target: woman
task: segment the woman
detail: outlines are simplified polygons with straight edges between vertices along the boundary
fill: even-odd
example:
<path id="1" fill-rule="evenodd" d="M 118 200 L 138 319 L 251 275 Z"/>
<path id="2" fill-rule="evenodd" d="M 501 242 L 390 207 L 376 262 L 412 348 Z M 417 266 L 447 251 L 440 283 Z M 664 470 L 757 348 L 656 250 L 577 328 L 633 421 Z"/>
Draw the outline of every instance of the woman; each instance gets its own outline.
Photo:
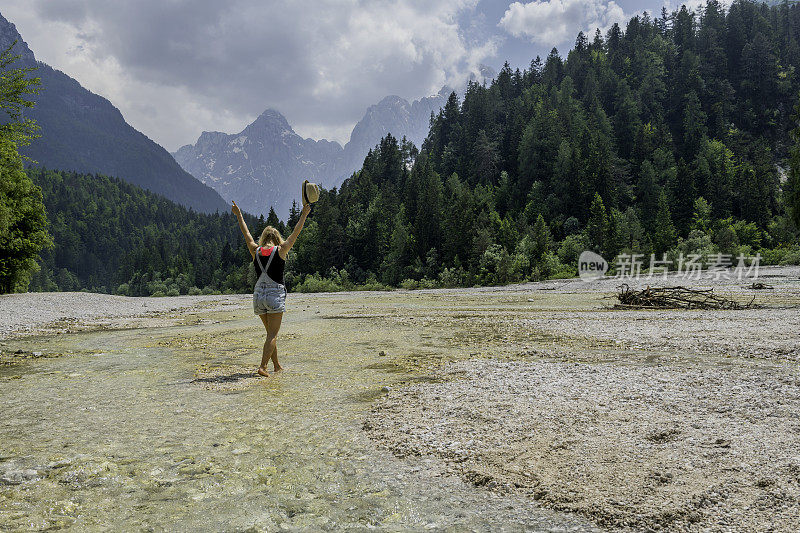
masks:
<path id="1" fill-rule="evenodd" d="M 310 211 L 310 204 L 304 202 L 300 218 L 290 236 L 284 241 L 278 231 L 273 226 L 267 226 L 262 232 L 257 246 L 251 235 L 236 203 L 232 201 L 232 211 L 236 216 L 250 253 L 252 257 L 258 278 L 255 286 L 253 300 L 254 311 L 261 319 L 267 332 L 260 366 L 257 371 L 259 375 L 268 377 L 267 364 L 271 359 L 275 373 L 283 369 L 278 361 L 276 340 L 285 307 L 286 290 L 283 279 L 286 258 L 302 229 L 307 216 Z"/>

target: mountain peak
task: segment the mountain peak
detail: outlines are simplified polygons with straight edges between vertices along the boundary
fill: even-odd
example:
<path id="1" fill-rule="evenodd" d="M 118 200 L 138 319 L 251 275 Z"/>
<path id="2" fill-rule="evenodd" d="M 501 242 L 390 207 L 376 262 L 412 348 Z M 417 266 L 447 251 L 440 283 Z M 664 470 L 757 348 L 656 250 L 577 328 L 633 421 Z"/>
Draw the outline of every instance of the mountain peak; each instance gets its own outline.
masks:
<path id="1" fill-rule="evenodd" d="M 254 126 L 263 127 L 268 127 L 271 129 L 276 128 L 281 131 L 287 131 L 294 132 L 284 115 L 274 109 L 268 108 L 257 117 L 255 121 L 248 126 L 249 129 Z"/>
<path id="2" fill-rule="evenodd" d="M 406 105 L 408 105 L 409 102 L 405 99 L 399 96 L 395 95 L 390 95 L 383 98 L 377 105 L 378 106 Z"/>

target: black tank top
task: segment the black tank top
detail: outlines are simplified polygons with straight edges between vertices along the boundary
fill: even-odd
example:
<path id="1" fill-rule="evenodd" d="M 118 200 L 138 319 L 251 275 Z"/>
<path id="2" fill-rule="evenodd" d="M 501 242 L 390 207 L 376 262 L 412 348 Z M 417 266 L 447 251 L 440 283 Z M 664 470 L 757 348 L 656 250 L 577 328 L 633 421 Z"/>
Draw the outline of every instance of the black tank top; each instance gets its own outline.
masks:
<path id="1" fill-rule="evenodd" d="M 262 270 L 261 263 L 266 265 L 269 258 L 270 254 L 274 252 L 275 256 L 272 260 L 267 271 L 267 276 L 277 283 L 284 284 L 284 276 L 285 262 L 280 256 L 275 246 L 270 247 L 258 247 L 256 250 L 256 255 L 253 260 L 257 276 L 260 277 Z M 261 257 L 259 262 L 259 254 Z"/>

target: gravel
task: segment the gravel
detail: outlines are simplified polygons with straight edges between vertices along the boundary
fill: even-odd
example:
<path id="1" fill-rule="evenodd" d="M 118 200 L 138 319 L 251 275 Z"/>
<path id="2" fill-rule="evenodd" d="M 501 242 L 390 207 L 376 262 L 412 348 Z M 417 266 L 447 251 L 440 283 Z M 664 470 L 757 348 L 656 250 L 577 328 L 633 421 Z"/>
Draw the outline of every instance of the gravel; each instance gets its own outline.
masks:
<path id="1" fill-rule="evenodd" d="M 789 367 L 744 369 L 628 365 L 616 363 L 504 362 L 485 360 L 450 364 L 442 375 L 448 382 L 412 385 L 383 398 L 365 425 L 372 436 L 400 456 L 434 455 L 452 464 L 464 479 L 495 490 L 524 493 L 555 509 L 581 513 L 605 527 L 684 530 L 755 530 L 799 531 L 800 523 L 800 376 Z"/>
<path id="2" fill-rule="evenodd" d="M 59 293 L 28 293 L 0 295 L 0 339 L 19 335 L 63 332 L 86 327 L 119 327 L 132 318 L 154 318 L 173 311 L 196 307 L 207 311 L 215 307 L 224 308 L 228 307 L 239 308 L 249 303 L 250 295 L 151 297 L 130 297 L 78 292 L 63 292 Z"/>
<path id="3" fill-rule="evenodd" d="M 495 492 L 522 493 L 550 508 L 582 514 L 603 527 L 616 530 L 657 531 L 800 531 L 800 328 L 798 268 L 764 268 L 774 291 L 753 291 L 737 280 L 695 280 L 687 286 L 708 287 L 749 300 L 755 292 L 761 308 L 741 311 L 636 311 L 607 309 L 618 280 L 549 282 L 518 287 L 529 294 L 528 309 L 513 311 L 512 300 L 495 295 L 495 311 L 470 317 L 472 357 L 447 363 L 434 370 L 428 379 L 393 388 L 377 401 L 364 425 L 370 436 L 400 457 L 418 456 L 439 458 L 466 480 Z M 649 281 L 634 286 L 670 285 Z"/>
<path id="4" fill-rule="evenodd" d="M 340 324 L 341 329 L 366 327 L 376 318 L 386 328 L 367 349 L 400 369 L 424 366 L 425 380 L 392 383 L 379 389 L 381 394 L 364 425 L 371 436 L 398 455 L 441 461 L 466 480 L 495 492 L 526 496 L 554 509 L 579 513 L 610 529 L 701 531 L 800 531 L 800 320 L 800 267 L 763 268 L 760 280 L 776 288 L 757 292 L 747 288 L 751 280 L 640 280 L 631 287 L 674 285 L 711 288 L 748 302 L 754 293 L 761 308 L 741 311 L 619 311 L 606 308 L 620 280 L 561 280 L 504 287 L 379 293 L 296 295 L 297 310 L 313 317 L 331 305 L 341 314 L 322 317 L 328 319 L 364 317 Z M 160 325 L 198 311 L 232 310 L 238 313 L 249 307 L 249 295 L 135 298 L 83 293 L 32 293 L 0 296 L 0 338 L 92 328 Z M 212 372 L 197 379 L 210 387 L 227 387 Z M 17 483 L 13 475 L 1 483 Z"/>

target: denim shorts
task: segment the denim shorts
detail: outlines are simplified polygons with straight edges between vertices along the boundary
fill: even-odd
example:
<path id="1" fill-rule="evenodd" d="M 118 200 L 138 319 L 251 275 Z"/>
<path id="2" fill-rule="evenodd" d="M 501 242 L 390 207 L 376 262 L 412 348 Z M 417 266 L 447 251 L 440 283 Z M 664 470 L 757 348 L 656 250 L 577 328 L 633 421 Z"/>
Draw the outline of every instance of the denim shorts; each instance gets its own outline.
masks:
<path id="1" fill-rule="evenodd" d="M 258 315 L 266 313 L 281 313 L 285 312 L 285 301 L 287 292 L 284 285 L 280 284 L 268 279 L 266 283 L 261 281 L 255 287 L 253 298 L 253 305 L 254 313 Z"/>

